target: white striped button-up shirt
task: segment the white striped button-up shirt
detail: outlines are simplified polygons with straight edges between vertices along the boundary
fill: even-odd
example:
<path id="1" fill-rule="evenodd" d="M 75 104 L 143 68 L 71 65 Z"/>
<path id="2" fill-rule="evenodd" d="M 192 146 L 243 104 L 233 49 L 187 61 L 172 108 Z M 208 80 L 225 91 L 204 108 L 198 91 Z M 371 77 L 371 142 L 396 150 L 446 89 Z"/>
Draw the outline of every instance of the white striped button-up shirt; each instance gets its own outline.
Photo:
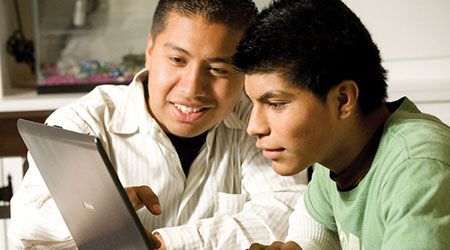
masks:
<path id="1" fill-rule="evenodd" d="M 272 170 L 270 161 L 266 160 L 255 146 L 255 139 L 246 134 L 246 127 L 251 108 L 251 101 L 243 94 L 232 113 L 224 120 L 208 132 L 205 144 L 193 162 L 186 178 L 176 151 L 170 140 L 158 124 L 147 112 L 142 78 L 146 78 L 146 72 L 142 71 L 129 86 L 118 86 L 106 85 L 98 87 L 77 101 L 54 112 L 46 121 L 51 125 L 57 125 L 70 130 L 92 134 L 100 138 L 123 186 L 147 185 L 158 195 L 163 213 L 158 216 L 152 215 L 145 207 L 137 212 L 143 225 L 160 233 L 169 249 L 245 249 L 253 242 L 269 243 L 275 240 L 283 240 L 287 233 L 288 219 L 299 195 L 304 191 L 307 179 L 304 173 L 291 177 L 281 177 Z M 9 237 L 18 249 L 76 249 L 75 244 L 31 157 L 29 157 L 30 167 L 20 187 L 15 194 L 11 202 L 11 219 Z"/>

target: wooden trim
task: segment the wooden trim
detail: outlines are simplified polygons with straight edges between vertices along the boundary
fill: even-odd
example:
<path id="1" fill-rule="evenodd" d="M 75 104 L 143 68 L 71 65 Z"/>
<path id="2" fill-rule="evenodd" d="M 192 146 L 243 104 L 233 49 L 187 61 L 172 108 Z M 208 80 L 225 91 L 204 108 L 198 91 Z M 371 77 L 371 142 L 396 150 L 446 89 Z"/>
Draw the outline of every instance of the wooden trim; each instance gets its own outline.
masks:
<path id="1" fill-rule="evenodd" d="M 0 219 L 5 219 L 10 218 L 10 207 L 9 205 L 7 206 L 0 206 Z"/>
<path id="2" fill-rule="evenodd" d="M 19 156 L 26 157 L 27 150 L 17 130 L 17 120 L 21 118 L 34 121 L 43 123 L 48 116 L 54 111 L 52 110 L 48 110 L 44 111 L 37 111 L 15 112 L 0 112 L 0 157 L 6 157 Z"/>

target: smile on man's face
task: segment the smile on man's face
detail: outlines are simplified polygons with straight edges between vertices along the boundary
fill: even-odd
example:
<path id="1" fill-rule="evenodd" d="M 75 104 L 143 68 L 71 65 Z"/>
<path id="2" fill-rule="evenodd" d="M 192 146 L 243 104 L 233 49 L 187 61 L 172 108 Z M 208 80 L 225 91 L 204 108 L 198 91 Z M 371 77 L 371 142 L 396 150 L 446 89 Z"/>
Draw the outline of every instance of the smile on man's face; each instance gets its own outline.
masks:
<path id="1" fill-rule="evenodd" d="M 330 107 L 320 101 L 309 91 L 293 86 L 286 82 L 282 76 L 274 73 L 270 74 L 261 74 L 247 75 L 245 79 L 245 89 L 248 95 L 254 104 L 247 131 L 251 136 L 257 136 L 257 147 L 262 149 L 265 157 L 272 160 L 272 167 L 278 174 L 285 175 L 292 175 L 298 173 L 314 163 L 323 160 L 329 147 L 328 143 L 332 138 L 333 134 L 332 129 L 332 112 L 330 112 Z"/>
<path id="2" fill-rule="evenodd" d="M 230 114 L 243 90 L 244 76 L 233 70 L 231 60 L 243 31 L 235 31 L 223 24 L 206 22 L 201 16 L 184 17 L 173 12 L 168 15 L 165 29 L 153 39 L 149 38 L 146 67 L 149 71 L 148 85 L 149 93 L 149 109 L 152 115 L 166 132 L 183 137 L 193 137 L 199 135 L 212 128 Z"/>

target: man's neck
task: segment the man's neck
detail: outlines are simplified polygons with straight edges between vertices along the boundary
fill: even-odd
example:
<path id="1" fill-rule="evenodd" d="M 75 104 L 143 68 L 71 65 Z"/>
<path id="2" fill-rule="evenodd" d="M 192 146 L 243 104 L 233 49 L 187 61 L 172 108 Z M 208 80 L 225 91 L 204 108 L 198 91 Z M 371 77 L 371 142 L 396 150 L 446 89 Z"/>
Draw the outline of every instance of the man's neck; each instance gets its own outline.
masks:
<path id="1" fill-rule="evenodd" d="M 186 177 L 188 176 L 189 170 L 192 163 L 198 155 L 200 150 L 204 144 L 206 140 L 207 135 L 207 131 L 202 134 L 191 138 L 186 138 L 170 134 L 171 133 L 166 133 L 173 145 L 176 150 L 178 155 L 184 172 Z"/>

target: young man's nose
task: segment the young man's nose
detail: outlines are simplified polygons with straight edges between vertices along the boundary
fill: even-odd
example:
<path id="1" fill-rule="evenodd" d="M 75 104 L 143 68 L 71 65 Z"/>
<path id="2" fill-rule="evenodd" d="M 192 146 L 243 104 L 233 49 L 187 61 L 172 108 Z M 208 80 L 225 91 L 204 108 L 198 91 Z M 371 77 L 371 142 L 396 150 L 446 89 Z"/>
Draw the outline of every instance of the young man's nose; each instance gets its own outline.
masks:
<path id="1" fill-rule="evenodd" d="M 265 117 L 263 114 L 258 108 L 253 107 L 249 121 L 247 129 L 247 133 L 251 136 L 261 136 L 269 134 L 270 129 L 269 128 L 268 123 L 267 125 Z"/>
<path id="2" fill-rule="evenodd" d="M 206 95 L 206 91 L 208 82 L 206 77 L 204 75 L 201 68 L 199 67 L 192 67 L 188 69 L 187 69 L 182 78 L 179 84 L 179 87 L 183 93 L 190 97 L 201 96 L 202 96 Z"/>

